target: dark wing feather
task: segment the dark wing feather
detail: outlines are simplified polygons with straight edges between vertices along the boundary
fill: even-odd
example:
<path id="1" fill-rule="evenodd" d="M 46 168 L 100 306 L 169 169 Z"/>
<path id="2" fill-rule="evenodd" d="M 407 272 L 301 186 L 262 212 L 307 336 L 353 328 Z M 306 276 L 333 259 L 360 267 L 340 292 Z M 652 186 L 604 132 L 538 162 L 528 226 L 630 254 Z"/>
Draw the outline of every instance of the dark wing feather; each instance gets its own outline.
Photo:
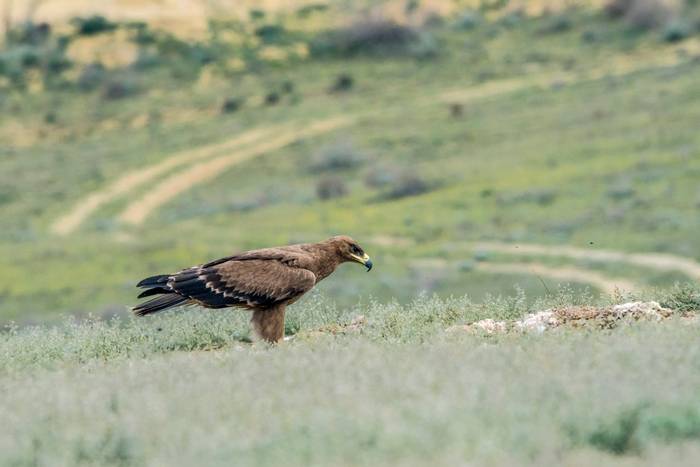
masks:
<path id="1" fill-rule="evenodd" d="M 309 270 L 287 265 L 283 258 L 267 259 L 254 259 L 249 258 L 219 260 L 202 266 L 184 270 L 170 277 L 168 287 L 177 293 L 210 308 L 220 308 L 232 306 L 241 306 L 249 308 L 265 308 L 294 300 L 312 288 L 316 281 L 316 276 Z"/>

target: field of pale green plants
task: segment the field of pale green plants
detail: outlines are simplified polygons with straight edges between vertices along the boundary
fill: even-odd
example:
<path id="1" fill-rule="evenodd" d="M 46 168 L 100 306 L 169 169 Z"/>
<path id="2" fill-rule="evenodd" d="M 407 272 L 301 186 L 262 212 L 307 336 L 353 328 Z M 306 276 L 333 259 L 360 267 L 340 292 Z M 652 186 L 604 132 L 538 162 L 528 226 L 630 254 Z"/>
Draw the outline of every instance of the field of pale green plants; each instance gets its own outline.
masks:
<path id="1" fill-rule="evenodd" d="M 624 465 L 692 465 L 700 452 L 700 348 L 696 313 L 700 307 L 700 291 L 685 288 L 657 296 L 663 305 L 675 308 L 677 315 L 666 321 L 623 324 L 611 330 L 559 328 L 542 333 L 485 334 L 445 332 L 451 326 L 486 318 L 513 319 L 545 307 L 602 304 L 588 296 L 566 290 L 530 305 L 522 294 L 476 304 L 465 298 L 445 300 L 424 296 L 407 305 L 370 303 L 343 311 L 317 296 L 304 301 L 290 317 L 287 333 L 295 338 L 275 347 L 247 342 L 246 316 L 241 312 L 168 313 L 144 320 L 69 320 L 52 327 L 7 328 L 0 339 L 0 464 L 5 465 L 272 465 L 456 465 L 585 465 L 620 462 Z M 363 325 L 352 328 L 361 312 Z"/>

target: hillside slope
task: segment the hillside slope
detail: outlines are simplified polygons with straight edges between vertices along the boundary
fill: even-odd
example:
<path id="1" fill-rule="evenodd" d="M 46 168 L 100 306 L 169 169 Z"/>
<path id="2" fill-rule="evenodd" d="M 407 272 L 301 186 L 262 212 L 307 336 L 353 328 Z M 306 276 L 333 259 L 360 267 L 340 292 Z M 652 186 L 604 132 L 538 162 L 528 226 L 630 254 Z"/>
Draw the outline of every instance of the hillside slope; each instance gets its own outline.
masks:
<path id="1" fill-rule="evenodd" d="M 121 34 L 136 41 L 149 63 L 102 69 L 76 64 L 61 74 L 61 83 L 46 81 L 42 91 L 29 71 L 25 89 L 11 88 L 1 100 L 0 214 L 0 320 L 28 320 L 62 312 L 114 312 L 133 302 L 133 284 L 141 277 L 200 263 L 241 249 L 319 239 L 338 233 L 353 234 L 376 258 L 378 267 L 369 276 L 343 270 L 322 288 L 345 305 L 364 297 L 409 299 L 420 289 L 445 295 L 510 293 L 517 284 L 536 297 L 562 281 L 609 292 L 617 285 L 642 289 L 692 280 L 700 255 L 697 179 L 700 175 L 700 138 L 696 130 L 700 42 L 694 34 L 670 43 L 659 29 L 641 33 L 592 9 L 581 9 L 537 17 L 502 13 L 500 17 L 451 15 L 411 28 L 408 43 L 348 53 L 331 27 L 336 9 L 255 17 L 250 22 L 212 25 L 219 39 L 250 31 L 257 41 L 234 50 L 226 42 L 188 43 L 127 23 L 97 34 Z M 672 260 L 664 267 L 627 260 L 635 254 L 661 254 Z M 580 255 L 548 255 L 546 244 L 576 249 Z M 226 68 L 233 58 L 244 60 L 245 69 Z M 269 61 L 275 51 L 287 58 Z M 186 54 L 176 60 L 165 53 Z M 309 55 L 293 55 L 303 48 Z"/>

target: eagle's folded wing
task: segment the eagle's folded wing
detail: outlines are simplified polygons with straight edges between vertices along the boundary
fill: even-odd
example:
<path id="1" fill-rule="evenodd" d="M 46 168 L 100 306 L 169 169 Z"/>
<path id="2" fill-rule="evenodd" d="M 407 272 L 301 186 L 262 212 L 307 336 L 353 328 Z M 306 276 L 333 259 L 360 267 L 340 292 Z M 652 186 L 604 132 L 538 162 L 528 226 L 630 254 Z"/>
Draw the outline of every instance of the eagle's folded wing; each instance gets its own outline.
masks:
<path id="1" fill-rule="evenodd" d="M 279 259 L 229 259 L 222 262 L 217 262 L 184 270 L 169 278 L 168 286 L 178 293 L 213 308 L 233 306 L 256 307 L 269 307 L 295 299 L 312 288 L 317 280 L 314 273 L 306 269 L 290 266 Z"/>

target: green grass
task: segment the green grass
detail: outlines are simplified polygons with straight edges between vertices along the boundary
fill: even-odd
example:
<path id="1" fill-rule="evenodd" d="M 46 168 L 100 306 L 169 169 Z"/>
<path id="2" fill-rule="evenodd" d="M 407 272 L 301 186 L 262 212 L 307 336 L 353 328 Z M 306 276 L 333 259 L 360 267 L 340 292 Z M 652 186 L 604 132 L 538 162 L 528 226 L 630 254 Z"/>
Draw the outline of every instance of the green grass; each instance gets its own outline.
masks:
<path id="1" fill-rule="evenodd" d="M 444 332 L 451 325 L 486 318 L 515 319 L 527 312 L 554 305 L 595 303 L 591 299 L 571 290 L 531 304 L 522 294 L 477 304 L 466 298 L 447 300 L 424 297 L 408 305 L 372 303 L 344 310 L 317 298 L 304 301 L 287 324 L 297 338 L 275 347 L 241 342 L 247 331 L 245 312 L 172 312 L 149 319 L 75 322 L 71 320 L 57 325 L 7 330 L 0 340 L 0 411 L 5 421 L 0 429 L 0 463 L 7 465 L 190 465 L 195 462 L 210 465 L 266 465 L 283 461 L 287 465 L 419 465 L 429 460 L 439 466 L 465 462 L 494 465 L 538 465 L 551 462 L 611 463 L 624 457 L 627 466 L 688 461 L 697 454 L 700 437 L 697 323 L 675 318 L 665 323 L 638 323 L 607 331 L 585 331 L 562 328 L 542 334 L 486 335 Z M 361 312 L 367 320 L 359 332 L 331 333 L 338 323 L 348 323 Z M 681 302 L 695 291 L 687 290 L 660 298 Z"/>

